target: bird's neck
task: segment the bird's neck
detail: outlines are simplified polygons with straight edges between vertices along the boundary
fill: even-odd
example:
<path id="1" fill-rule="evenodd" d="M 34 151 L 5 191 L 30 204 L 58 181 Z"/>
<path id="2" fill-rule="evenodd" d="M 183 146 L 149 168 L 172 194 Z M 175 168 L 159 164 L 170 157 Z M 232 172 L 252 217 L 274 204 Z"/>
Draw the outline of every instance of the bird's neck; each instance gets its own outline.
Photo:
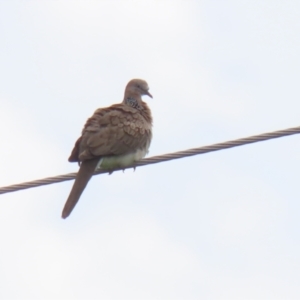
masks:
<path id="1" fill-rule="evenodd" d="M 124 100 L 123 102 L 127 105 L 134 108 L 138 110 L 142 110 L 143 108 L 143 102 L 140 96 L 137 97 L 136 95 L 130 95 L 126 96 L 125 94 Z"/>
<path id="2" fill-rule="evenodd" d="M 151 112 L 146 102 L 143 101 L 140 95 L 136 94 L 125 94 L 124 98 L 123 103 L 138 110 L 143 117 L 144 117 L 146 121 L 152 124 L 152 117 Z"/>

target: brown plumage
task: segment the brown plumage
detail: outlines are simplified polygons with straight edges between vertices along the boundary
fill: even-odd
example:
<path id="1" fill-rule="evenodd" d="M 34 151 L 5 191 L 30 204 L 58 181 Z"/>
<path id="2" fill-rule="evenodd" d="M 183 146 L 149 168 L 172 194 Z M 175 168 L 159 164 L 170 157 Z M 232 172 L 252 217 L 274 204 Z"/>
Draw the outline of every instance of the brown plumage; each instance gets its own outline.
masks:
<path id="1" fill-rule="evenodd" d="M 67 218 L 70 214 L 78 201 L 83 191 L 94 172 L 97 167 L 114 170 L 112 169 L 125 167 L 142 158 L 147 154 L 151 142 L 152 134 L 152 119 L 151 112 L 148 106 L 141 98 L 144 95 L 152 96 L 149 92 L 148 84 L 144 80 L 138 79 L 133 79 L 126 86 L 123 102 L 119 104 L 115 104 L 109 107 L 97 109 L 91 118 L 88 119 L 83 129 L 81 137 L 77 140 L 69 158 L 69 162 L 78 162 L 80 165 L 75 181 L 62 213 L 62 218 Z"/>

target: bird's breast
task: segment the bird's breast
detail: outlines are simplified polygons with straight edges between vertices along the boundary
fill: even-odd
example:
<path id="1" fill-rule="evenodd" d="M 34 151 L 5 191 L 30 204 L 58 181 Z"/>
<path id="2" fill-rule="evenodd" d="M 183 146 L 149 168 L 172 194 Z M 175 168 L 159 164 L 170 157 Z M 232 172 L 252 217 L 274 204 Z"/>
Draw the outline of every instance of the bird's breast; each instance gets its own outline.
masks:
<path id="1" fill-rule="evenodd" d="M 143 158 L 148 153 L 148 149 L 138 149 L 138 150 L 132 153 L 131 153 L 120 155 L 103 157 L 99 162 L 97 168 L 98 169 L 113 169 L 126 167 Z"/>

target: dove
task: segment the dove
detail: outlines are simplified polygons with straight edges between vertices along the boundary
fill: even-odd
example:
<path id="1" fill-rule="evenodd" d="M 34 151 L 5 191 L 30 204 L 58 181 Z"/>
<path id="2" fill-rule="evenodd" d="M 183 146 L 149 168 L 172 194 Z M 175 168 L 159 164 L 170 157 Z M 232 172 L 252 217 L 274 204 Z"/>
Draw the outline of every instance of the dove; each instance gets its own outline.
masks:
<path id="1" fill-rule="evenodd" d="M 152 137 L 152 116 L 151 111 L 146 102 L 142 101 L 142 96 L 146 95 L 152 98 L 147 82 L 141 79 L 132 79 L 128 83 L 125 89 L 124 97 L 122 102 L 105 108 L 99 108 L 94 113 L 86 122 L 81 135 L 76 142 L 69 158 L 69 162 L 78 162 L 80 167 L 75 179 L 73 186 L 62 212 L 62 218 L 67 218 L 75 207 L 84 189 L 93 175 L 94 171 L 100 168 L 112 171 L 117 168 L 124 168 L 145 157 L 149 149 Z"/>

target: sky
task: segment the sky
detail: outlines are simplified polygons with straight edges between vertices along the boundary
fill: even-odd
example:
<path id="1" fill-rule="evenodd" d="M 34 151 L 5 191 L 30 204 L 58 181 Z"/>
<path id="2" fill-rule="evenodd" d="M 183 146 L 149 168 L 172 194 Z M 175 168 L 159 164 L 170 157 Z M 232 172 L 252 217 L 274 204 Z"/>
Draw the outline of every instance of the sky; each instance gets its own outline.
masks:
<path id="1" fill-rule="evenodd" d="M 148 82 L 153 99 L 144 98 L 151 108 L 154 120 L 153 137 L 149 157 L 282 129 L 299 126 L 300 24 L 300 2 L 269 0 L 136 1 L 132 0 L 34 1 L 0 0 L 0 177 L 0 186 L 8 185 L 77 171 L 79 166 L 67 160 L 87 118 L 97 109 L 122 101 L 125 86 L 131 78 L 142 78 Z M 300 251 L 300 136 L 295 135 L 278 139 L 159 164 L 93 177 L 71 216 L 65 220 L 61 219 L 61 211 L 72 185 L 72 181 L 0 195 L 0 299 L 162 299 L 300 299 Z"/>

